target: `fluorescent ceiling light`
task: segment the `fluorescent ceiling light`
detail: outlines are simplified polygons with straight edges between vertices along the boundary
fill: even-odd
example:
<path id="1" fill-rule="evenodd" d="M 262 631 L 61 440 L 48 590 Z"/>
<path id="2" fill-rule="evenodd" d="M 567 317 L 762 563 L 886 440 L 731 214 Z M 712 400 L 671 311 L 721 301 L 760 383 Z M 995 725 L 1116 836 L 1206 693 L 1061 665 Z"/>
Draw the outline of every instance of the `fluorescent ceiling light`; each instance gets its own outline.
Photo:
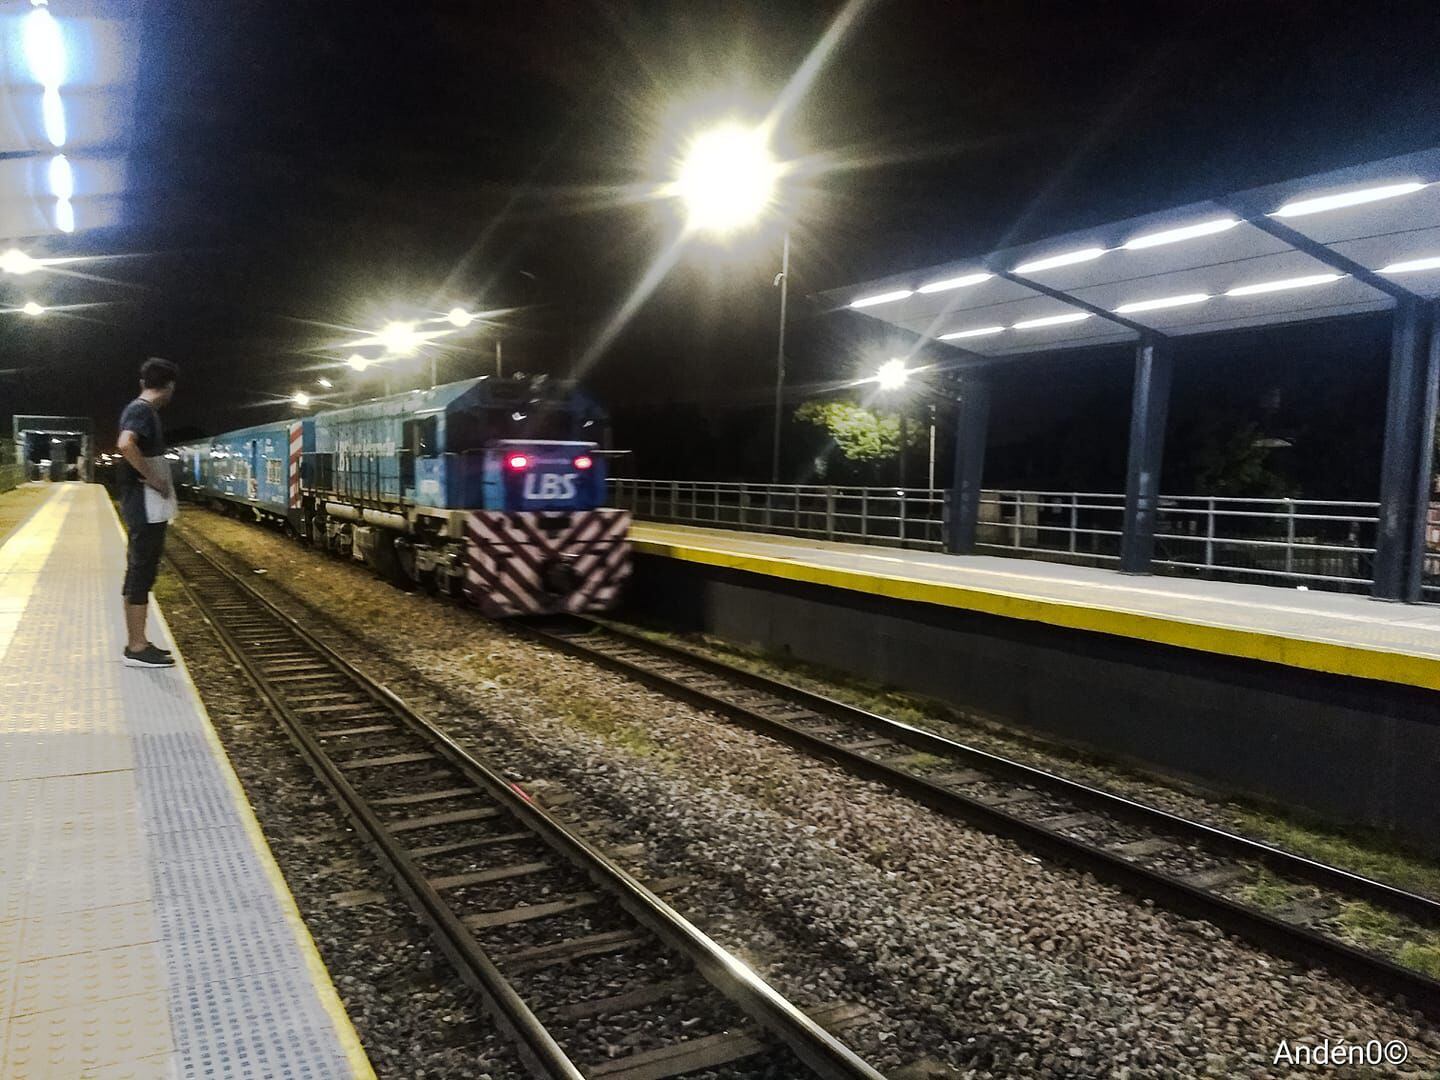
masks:
<path id="1" fill-rule="evenodd" d="M 1226 231 L 1240 224 L 1240 220 L 1233 218 L 1218 218 L 1186 226 L 1145 234 L 1131 238 L 1122 246 L 1128 250 L 1138 250 L 1172 243 Z"/>
<path id="2" fill-rule="evenodd" d="M 1013 329 L 1019 330 L 1071 323 L 1082 321 L 1090 318 L 1091 314 L 1084 312 L 1073 312 L 1064 314 L 1050 316 L 1021 321 L 1014 324 Z"/>
<path id="3" fill-rule="evenodd" d="M 23 47 L 26 61 L 34 81 L 44 88 L 57 88 L 63 84 L 66 78 L 67 58 L 64 36 L 57 21 L 44 7 L 37 7 L 24 18 L 22 30 Z"/>
<path id="4" fill-rule="evenodd" d="M 1285 290 L 1309 287 L 1330 283 L 1341 279 L 1344 275 L 1331 273 L 1279 280 L 1235 287 L 1227 291 L 1225 295 L 1232 297 L 1246 296 Z"/>
<path id="5" fill-rule="evenodd" d="M 939 340 L 943 341 L 988 336 L 1003 332 L 1006 328 L 1001 325 L 993 325 L 951 332 L 939 336 Z"/>
<path id="6" fill-rule="evenodd" d="M 1393 274 L 1440 269 L 1440 256 L 1431 256 L 1394 263 L 1380 269 L 1379 273 Z"/>
<path id="7" fill-rule="evenodd" d="M 1406 182 L 1298 200 L 1287 203 L 1272 214 L 1277 217 L 1295 217 L 1382 200 L 1415 192 L 1427 186 L 1421 182 Z"/>
<path id="8" fill-rule="evenodd" d="M 50 143 L 56 148 L 64 146 L 67 138 L 67 126 L 64 108 L 58 88 L 50 87 L 44 90 L 42 96 L 42 121 L 46 136 Z"/>
<path id="9" fill-rule="evenodd" d="M 1015 268 L 1014 273 L 1023 274 L 1090 261 L 1099 257 L 1105 253 L 1106 249 L 1101 247 L 1092 247 L 1027 262 Z"/>
<path id="10" fill-rule="evenodd" d="M 939 280 L 922 285 L 917 291 L 922 294 L 930 294 L 976 285 L 992 278 L 992 274 L 985 272 L 978 272 L 956 277 Z"/>
<path id="11" fill-rule="evenodd" d="M 1114 309 L 1116 313 L 1123 314 L 1156 310 L 1200 303 L 1211 298 L 1208 293 L 1193 293 L 1128 303 Z"/>
<path id="12" fill-rule="evenodd" d="M 860 298 L 851 302 L 850 307 L 856 309 L 894 302 L 905 299 L 913 295 L 913 291 L 908 289 L 900 289 Z"/>
<path id="13" fill-rule="evenodd" d="M 61 154 L 51 158 L 47 169 L 47 179 L 52 194 L 58 199 L 62 201 L 71 199 L 74 194 L 74 176 L 72 167 L 65 155 Z"/>

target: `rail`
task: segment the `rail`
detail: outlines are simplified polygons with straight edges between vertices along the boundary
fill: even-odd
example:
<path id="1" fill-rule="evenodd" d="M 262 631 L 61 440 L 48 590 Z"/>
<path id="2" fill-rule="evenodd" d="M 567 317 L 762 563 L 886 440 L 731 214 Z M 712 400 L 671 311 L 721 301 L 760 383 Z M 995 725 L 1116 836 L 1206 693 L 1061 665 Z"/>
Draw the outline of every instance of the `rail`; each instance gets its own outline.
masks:
<path id="1" fill-rule="evenodd" d="M 1176 575 L 1361 591 L 1372 583 L 1379 504 L 1371 501 L 1185 496 L 1161 496 L 1157 516 L 1155 568 Z M 943 549 L 946 494 L 944 489 L 716 482 L 611 478 L 612 500 L 641 519 L 801 536 L 816 539 L 934 550 Z M 986 489 L 981 494 L 976 546 L 983 552 L 1104 566 L 1119 562 L 1125 500 L 1121 493 Z M 1426 598 L 1440 598 L 1440 558 L 1425 585 Z"/>

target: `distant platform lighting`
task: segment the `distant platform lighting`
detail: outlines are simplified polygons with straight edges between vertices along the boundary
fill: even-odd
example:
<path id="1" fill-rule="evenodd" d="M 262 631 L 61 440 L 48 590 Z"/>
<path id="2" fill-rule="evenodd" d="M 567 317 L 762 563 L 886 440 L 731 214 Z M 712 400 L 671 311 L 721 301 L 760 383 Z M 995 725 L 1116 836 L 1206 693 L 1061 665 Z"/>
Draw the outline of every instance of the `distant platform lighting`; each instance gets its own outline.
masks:
<path id="1" fill-rule="evenodd" d="M 1006 328 L 1002 325 L 991 325 L 961 330 L 953 331 L 939 336 L 939 340 L 955 340 L 989 336 L 1004 332 Z"/>
<path id="2" fill-rule="evenodd" d="M 1210 299 L 1211 295 L 1207 293 L 1192 293 L 1128 303 L 1114 309 L 1117 314 L 1126 314 L 1150 311 L 1197 304 Z"/>
<path id="3" fill-rule="evenodd" d="M 1299 199 L 1285 204 L 1272 213 L 1276 217 L 1296 217 L 1378 201 L 1412 193 L 1425 188 L 1427 183 L 1413 181 L 1356 190 L 1323 196 Z"/>
<path id="4" fill-rule="evenodd" d="M 462 328 L 466 327 L 472 323 L 475 317 L 473 314 L 460 307 L 455 307 L 448 312 L 446 318 L 451 325 L 457 328 Z"/>
<path id="5" fill-rule="evenodd" d="M 317 384 L 324 389 L 329 389 L 333 388 L 333 384 L 331 380 L 326 377 L 322 376 L 317 379 Z"/>
<path id="6" fill-rule="evenodd" d="M 370 362 L 368 358 L 358 353 L 353 353 L 348 357 L 346 362 L 350 368 L 358 372 L 363 371 L 369 366 Z"/>
<path id="7" fill-rule="evenodd" d="M 991 279 L 993 275 L 984 271 L 935 281 L 921 285 L 917 291 L 926 295 L 975 285 Z"/>
<path id="8" fill-rule="evenodd" d="M 302 390 L 297 390 L 292 396 L 291 401 L 298 407 L 303 408 L 308 407 L 311 401 L 310 395 Z"/>
<path id="9" fill-rule="evenodd" d="M 1225 295 L 1231 297 L 1240 297 L 1315 286 L 1331 283 L 1339 280 L 1346 275 L 1328 273 L 1258 283 L 1236 287 L 1227 291 Z"/>
<path id="10" fill-rule="evenodd" d="M 64 106 L 57 87 L 46 87 L 42 95 L 42 118 L 45 134 L 50 143 L 57 148 L 65 145 L 67 138 L 67 126 Z"/>
<path id="11" fill-rule="evenodd" d="M 1089 319 L 1091 315 L 1085 312 L 1072 312 L 1020 321 L 1014 324 L 1013 329 L 1020 330 L 1045 327 L 1073 323 Z"/>
<path id="12" fill-rule="evenodd" d="M 673 188 L 685 205 L 689 227 L 699 231 L 723 235 L 745 227 L 757 221 L 773 202 L 782 170 L 769 145 L 769 131 L 765 126 L 751 127 L 738 122 L 727 122 L 698 134 L 686 150 Z"/>
<path id="13" fill-rule="evenodd" d="M 899 289 L 877 294 L 862 297 L 852 301 L 849 306 L 853 309 L 860 309 L 895 302 L 906 299 L 913 295 L 913 291 L 908 289 Z"/>
<path id="14" fill-rule="evenodd" d="M 410 356 L 420 347 L 422 339 L 416 330 L 415 324 L 410 322 L 392 321 L 384 326 L 378 335 L 380 341 L 389 353 L 399 356 Z"/>
<path id="15" fill-rule="evenodd" d="M 891 391 L 900 389 L 907 383 L 910 373 L 905 361 L 900 358 L 891 358 L 878 368 L 875 378 L 875 382 L 882 391 Z"/>
<path id="16" fill-rule="evenodd" d="M 1397 262 L 1381 268 L 1380 273 L 1391 274 L 1397 274 L 1440 269 L 1440 256 L 1432 256 Z"/>
<path id="17" fill-rule="evenodd" d="M 34 317 L 44 315 L 47 309 L 35 301 L 27 301 L 21 309 L 24 314 Z"/>
<path id="18" fill-rule="evenodd" d="M 1102 247 L 1090 247 L 1026 262 L 1015 268 L 1014 273 L 1025 274 L 1092 261 L 1106 253 L 1106 249 Z"/>
<path id="19" fill-rule="evenodd" d="M 1132 238 L 1124 243 L 1123 248 L 1127 250 L 1141 250 L 1223 232 L 1242 224 L 1239 219 L 1227 217 L 1140 235 Z"/>
<path id="20" fill-rule="evenodd" d="M 0 272 L 8 273 L 19 276 L 28 274 L 42 267 L 40 262 L 19 249 L 11 248 L 0 255 Z"/>

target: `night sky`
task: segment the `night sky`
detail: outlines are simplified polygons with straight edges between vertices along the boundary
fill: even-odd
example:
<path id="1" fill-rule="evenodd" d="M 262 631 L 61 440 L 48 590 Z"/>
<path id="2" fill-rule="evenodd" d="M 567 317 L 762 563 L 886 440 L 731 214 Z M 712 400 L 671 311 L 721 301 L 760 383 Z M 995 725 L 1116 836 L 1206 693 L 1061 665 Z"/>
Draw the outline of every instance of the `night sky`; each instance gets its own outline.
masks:
<path id="1" fill-rule="evenodd" d="M 507 368 L 566 375 L 665 243 L 671 223 L 663 207 L 632 197 L 653 175 L 667 117 L 686 103 L 731 94 L 766 102 L 779 92 L 839 8 L 825 3 L 367 2 L 146 2 L 135 23 L 140 70 L 123 226 L 36 253 L 125 254 L 97 271 L 117 284 L 48 277 L 21 290 L 49 303 L 114 301 L 88 318 L 3 319 L 0 410 L 93 414 L 106 441 L 145 355 L 169 356 L 184 369 L 169 428 L 219 430 L 282 415 L 272 400 L 314 380 L 333 325 L 372 327 L 395 305 L 513 307 L 501 326 Z M 793 197 L 796 391 L 854 370 L 857 346 L 805 297 L 828 288 L 1244 188 L 1440 144 L 1440 5 L 1305 2 L 891 3 L 871 4 L 788 120 L 787 135 L 815 173 Z M 585 377 L 616 414 L 616 438 L 642 475 L 765 475 L 779 227 L 754 236 L 735 254 L 690 250 Z M 1229 335 L 1187 347 L 1180 359 L 1172 431 L 1220 404 L 1290 438 L 1307 435 L 1341 448 L 1327 496 L 1363 489 L 1377 444 L 1385 343 L 1384 319 L 1368 318 L 1332 330 Z M 1129 359 L 1115 350 L 1021 361 L 1000 380 L 989 482 L 1101 484 L 1122 464 Z M 494 346 L 483 336 L 474 351 L 444 360 L 446 378 L 489 371 Z M 799 475 L 812 446 L 797 435 L 789 470 Z M 0 283 L 8 303 L 23 300 L 14 281 Z"/>

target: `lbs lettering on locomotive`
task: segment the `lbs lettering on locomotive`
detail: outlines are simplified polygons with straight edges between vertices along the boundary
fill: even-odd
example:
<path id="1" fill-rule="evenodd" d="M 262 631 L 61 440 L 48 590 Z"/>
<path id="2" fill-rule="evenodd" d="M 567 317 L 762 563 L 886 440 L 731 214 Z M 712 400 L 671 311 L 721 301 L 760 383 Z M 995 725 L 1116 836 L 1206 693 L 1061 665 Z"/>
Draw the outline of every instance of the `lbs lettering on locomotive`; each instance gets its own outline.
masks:
<path id="1" fill-rule="evenodd" d="M 523 492 L 526 499 L 541 500 L 570 500 L 575 498 L 577 493 L 576 483 L 578 475 L 574 473 L 561 474 L 557 473 L 530 473 L 525 476 Z"/>

